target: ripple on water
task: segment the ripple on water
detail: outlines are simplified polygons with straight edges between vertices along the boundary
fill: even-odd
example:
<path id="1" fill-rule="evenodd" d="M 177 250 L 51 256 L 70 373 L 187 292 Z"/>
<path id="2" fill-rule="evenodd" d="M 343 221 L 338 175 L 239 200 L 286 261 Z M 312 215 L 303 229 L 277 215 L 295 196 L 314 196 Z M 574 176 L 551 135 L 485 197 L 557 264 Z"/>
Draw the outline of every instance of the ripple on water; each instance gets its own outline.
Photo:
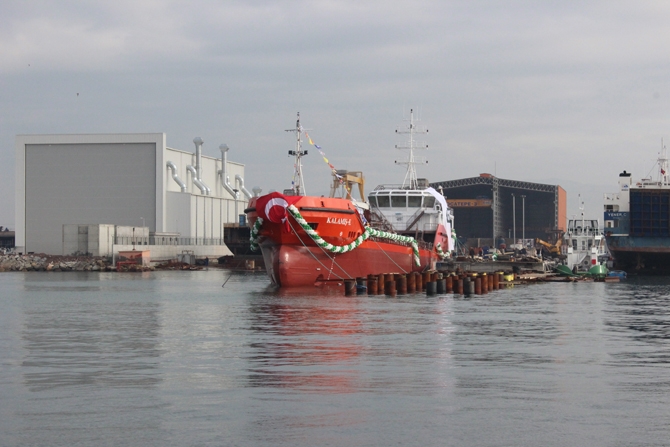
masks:
<path id="1" fill-rule="evenodd" d="M 10 275 L 2 277 L 5 293 L 0 310 L 0 430 L 11 445 L 406 445 L 662 445 L 670 434 L 665 416 L 670 400 L 670 381 L 664 371 L 670 354 L 668 301 L 670 280 L 640 279 L 622 283 L 546 284 L 502 290 L 468 299 L 456 296 L 428 297 L 343 296 L 340 289 L 273 290 L 262 275 L 235 274 L 221 287 L 231 273 L 212 270 L 185 274 L 178 272 L 143 275 Z"/>

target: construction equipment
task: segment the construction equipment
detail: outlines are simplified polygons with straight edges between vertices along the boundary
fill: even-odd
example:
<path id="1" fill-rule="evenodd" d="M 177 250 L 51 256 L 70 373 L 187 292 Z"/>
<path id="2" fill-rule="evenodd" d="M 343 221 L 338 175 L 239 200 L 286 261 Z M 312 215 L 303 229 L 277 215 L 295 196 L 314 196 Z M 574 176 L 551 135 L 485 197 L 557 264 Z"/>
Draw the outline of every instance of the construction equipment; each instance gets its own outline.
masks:
<path id="1" fill-rule="evenodd" d="M 336 193 L 341 189 L 341 197 L 346 198 L 353 198 L 351 194 L 354 183 L 358 185 L 361 202 L 366 203 L 367 199 L 364 194 L 364 180 L 363 173 L 359 171 L 336 170 L 338 171 L 333 172 L 333 183 L 331 186 L 330 197 L 336 197 Z"/>
<path id="2" fill-rule="evenodd" d="M 540 245 L 553 257 L 559 258 L 562 257 L 561 251 L 562 239 L 563 238 L 559 238 L 555 245 L 538 238 L 536 238 L 535 241 L 536 245 Z"/>

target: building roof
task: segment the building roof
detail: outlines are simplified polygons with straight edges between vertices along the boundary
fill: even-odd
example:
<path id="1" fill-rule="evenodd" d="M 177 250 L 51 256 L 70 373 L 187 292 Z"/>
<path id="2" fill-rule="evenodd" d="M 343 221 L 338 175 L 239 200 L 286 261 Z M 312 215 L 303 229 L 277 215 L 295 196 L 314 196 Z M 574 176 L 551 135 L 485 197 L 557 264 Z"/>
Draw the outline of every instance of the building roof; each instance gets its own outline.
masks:
<path id="1" fill-rule="evenodd" d="M 488 185 L 492 185 L 496 181 L 499 187 L 507 187 L 531 190 L 542 192 L 549 192 L 553 193 L 557 187 L 562 188 L 558 185 L 552 185 L 528 182 L 515 180 L 501 179 L 491 175 L 492 174 L 480 174 L 480 176 L 454 180 L 437 182 L 433 182 L 432 184 L 441 186 L 444 188 L 454 188 L 463 187 L 481 184 Z"/>

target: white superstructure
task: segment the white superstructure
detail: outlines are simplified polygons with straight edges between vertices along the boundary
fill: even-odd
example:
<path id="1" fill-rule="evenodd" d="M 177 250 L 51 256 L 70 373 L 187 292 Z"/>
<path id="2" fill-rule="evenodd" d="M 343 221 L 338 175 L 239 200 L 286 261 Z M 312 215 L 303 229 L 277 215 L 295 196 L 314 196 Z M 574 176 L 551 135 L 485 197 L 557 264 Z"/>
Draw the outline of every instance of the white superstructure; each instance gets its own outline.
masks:
<path id="1" fill-rule="evenodd" d="M 569 220 L 568 225 L 568 229 L 563 238 L 563 243 L 561 247 L 562 253 L 566 255 L 565 264 L 572 269 L 579 271 L 587 271 L 593 266 L 599 263 L 601 258 L 607 256 L 608 254 L 605 238 L 600 229 L 597 220 L 585 220 L 582 215 L 582 220 Z"/>

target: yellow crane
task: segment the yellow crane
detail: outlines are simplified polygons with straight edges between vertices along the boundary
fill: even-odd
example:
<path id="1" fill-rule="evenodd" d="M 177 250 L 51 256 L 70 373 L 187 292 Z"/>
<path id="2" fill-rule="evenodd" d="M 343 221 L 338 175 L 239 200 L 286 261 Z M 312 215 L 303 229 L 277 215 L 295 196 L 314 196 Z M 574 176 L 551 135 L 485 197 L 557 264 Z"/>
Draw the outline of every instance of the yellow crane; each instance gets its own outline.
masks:
<path id="1" fill-rule="evenodd" d="M 336 170 L 338 171 L 333 172 L 333 183 L 331 186 L 330 197 L 336 197 L 336 193 L 340 188 L 344 189 L 344 193 L 342 197 L 354 198 L 351 195 L 354 184 L 358 186 L 360 197 L 363 203 L 367 202 L 364 192 L 364 180 L 363 173 L 359 171 Z"/>

